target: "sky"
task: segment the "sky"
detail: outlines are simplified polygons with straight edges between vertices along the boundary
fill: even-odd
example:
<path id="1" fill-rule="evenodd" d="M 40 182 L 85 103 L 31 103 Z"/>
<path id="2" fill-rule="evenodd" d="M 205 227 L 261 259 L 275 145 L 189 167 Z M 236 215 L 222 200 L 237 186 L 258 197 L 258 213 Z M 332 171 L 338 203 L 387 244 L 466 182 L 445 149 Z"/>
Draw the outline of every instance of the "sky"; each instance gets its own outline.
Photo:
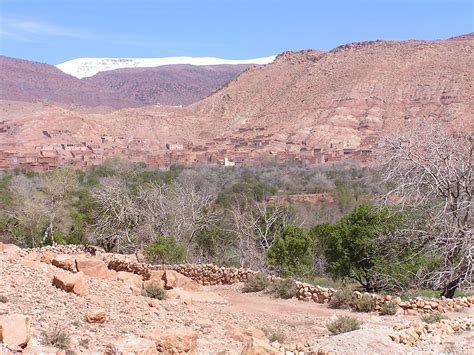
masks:
<path id="1" fill-rule="evenodd" d="M 474 0 L 244 0 L 0 0 L 0 54 L 8 56 L 54 64 L 81 57 L 133 57 L 200 56 L 214 56 L 229 59 L 244 59 L 270 56 L 289 50 L 313 49 L 328 50 L 349 42 L 383 39 L 392 40 L 421 39 L 442 39 L 474 31 Z"/>

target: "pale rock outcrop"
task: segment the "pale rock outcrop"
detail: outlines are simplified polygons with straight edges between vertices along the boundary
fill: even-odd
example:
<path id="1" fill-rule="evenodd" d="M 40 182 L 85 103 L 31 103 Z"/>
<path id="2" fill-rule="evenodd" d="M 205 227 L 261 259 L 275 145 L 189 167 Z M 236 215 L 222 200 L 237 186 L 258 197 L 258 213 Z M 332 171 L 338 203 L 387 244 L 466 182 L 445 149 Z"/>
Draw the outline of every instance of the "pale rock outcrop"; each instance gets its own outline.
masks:
<path id="1" fill-rule="evenodd" d="M 133 294 L 139 295 L 141 291 L 143 284 L 142 278 L 138 275 L 128 272 L 122 271 L 120 271 L 116 273 L 117 280 L 122 281 L 125 287 L 129 289 Z"/>
<path id="2" fill-rule="evenodd" d="M 51 259 L 51 264 L 59 268 L 69 271 L 75 271 L 75 260 L 72 256 L 65 254 L 61 254 L 63 255 L 57 255 Z"/>
<path id="3" fill-rule="evenodd" d="M 99 278 L 110 278 L 115 276 L 116 272 L 108 269 L 106 264 L 101 260 L 94 258 L 90 258 L 82 257 L 80 258 L 76 258 L 75 262 L 77 271 L 81 271 L 88 276 Z"/>
<path id="4" fill-rule="evenodd" d="M 7 348 L 12 351 L 22 351 L 28 344 L 31 338 L 30 329 L 30 320 L 27 316 L 23 315 L 15 314 L 0 317 L 0 342 L 4 343 Z"/>
<path id="5" fill-rule="evenodd" d="M 195 354 L 197 347 L 197 334 L 193 331 L 186 328 L 179 328 L 166 331 L 158 330 L 153 331 L 146 335 L 146 338 L 153 340 L 156 344 L 156 350 L 161 353 L 170 354 L 186 353 L 187 354 Z"/>
<path id="6" fill-rule="evenodd" d="M 62 272 L 54 275 L 52 283 L 54 287 L 55 286 L 67 292 L 71 292 L 78 295 L 83 296 L 88 294 L 88 288 L 86 279 L 83 272 L 73 273 L 66 272 Z"/>
<path id="7" fill-rule="evenodd" d="M 283 352 L 275 348 L 266 341 L 255 337 L 250 338 L 242 351 L 241 355 L 279 355 L 283 353 Z"/>
<path id="8" fill-rule="evenodd" d="M 132 335 L 128 335 L 123 337 L 118 337 L 108 344 L 104 352 L 104 355 L 114 355 L 118 354 L 135 355 L 157 355 L 159 354 L 157 350 L 155 342 L 151 340 L 138 337 Z"/>
<path id="9" fill-rule="evenodd" d="M 168 289 L 180 288 L 189 291 L 198 291 L 202 288 L 197 282 L 173 270 L 166 270 L 163 275 L 163 279 L 165 282 L 165 288 Z"/>

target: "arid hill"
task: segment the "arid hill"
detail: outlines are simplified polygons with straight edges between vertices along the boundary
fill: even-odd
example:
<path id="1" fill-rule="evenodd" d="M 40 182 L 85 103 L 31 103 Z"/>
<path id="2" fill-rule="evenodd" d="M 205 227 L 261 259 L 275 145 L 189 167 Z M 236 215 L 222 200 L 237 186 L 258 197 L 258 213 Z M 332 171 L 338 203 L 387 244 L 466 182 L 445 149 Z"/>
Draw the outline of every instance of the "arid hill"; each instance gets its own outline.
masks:
<path id="1" fill-rule="evenodd" d="M 224 65 L 208 66 L 172 65 L 153 68 L 143 68 L 121 69 L 100 73 L 92 77 L 81 80 L 64 73 L 52 65 L 0 56 L 0 99 L 31 102 L 38 100 L 69 105 L 69 104 L 94 107 L 99 106 L 107 106 L 115 108 L 136 107 L 154 104 L 175 105 L 186 105 L 200 100 L 232 79 L 250 66 L 248 65 Z"/>
<path id="2" fill-rule="evenodd" d="M 471 34 L 444 41 L 374 41 L 348 44 L 336 48 L 326 53 L 315 51 L 289 52 L 281 54 L 272 64 L 247 71 L 220 90 L 209 97 L 193 105 L 196 114 L 209 116 L 211 121 L 230 128 L 264 126 L 267 130 L 288 134 L 293 141 L 319 142 L 342 141 L 345 146 L 358 146 L 362 137 L 402 124 L 407 120 L 430 117 L 446 120 L 471 118 L 474 105 L 473 95 L 474 69 L 474 40 Z"/>

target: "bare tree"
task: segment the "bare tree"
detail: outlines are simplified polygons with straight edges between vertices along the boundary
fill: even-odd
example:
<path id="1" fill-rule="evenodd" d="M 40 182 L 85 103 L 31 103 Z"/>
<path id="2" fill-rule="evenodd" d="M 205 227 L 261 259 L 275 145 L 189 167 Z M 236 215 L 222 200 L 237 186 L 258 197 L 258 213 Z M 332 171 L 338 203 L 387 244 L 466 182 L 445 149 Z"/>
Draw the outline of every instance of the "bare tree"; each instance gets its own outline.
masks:
<path id="1" fill-rule="evenodd" d="M 384 138 L 381 143 L 381 160 L 378 162 L 386 182 L 390 189 L 385 196 L 385 202 L 390 203 L 419 216 L 424 223 L 416 226 L 405 233 L 406 237 L 419 240 L 425 251 L 435 251 L 442 259 L 442 266 L 427 275 L 428 282 L 434 286 L 443 289 L 442 296 L 452 297 L 457 287 L 471 288 L 473 284 L 473 256 L 474 252 L 472 202 L 473 190 L 473 142 L 472 127 L 463 127 L 426 121 L 422 121 L 402 133 Z"/>
<path id="2" fill-rule="evenodd" d="M 13 235 L 18 242 L 25 246 L 37 247 L 40 243 L 40 236 L 47 225 L 48 221 L 48 211 L 46 197 L 38 188 L 39 184 L 38 179 L 29 179 L 23 175 L 18 175 L 13 177 L 9 185 L 8 190 L 11 196 L 11 202 L 4 211 L 12 223 L 10 225 L 10 234 Z M 17 225 L 22 231 L 15 232 Z"/>
<path id="3" fill-rule="evenodd" d="M 119 252 L 124 249 L 130 248 L 134 249 L 136 241 L 133 240 L 133 232 L 139 222 L 139 217 L 140 213 L 135 200 L 131 195 L 126 182 L 119 178 L 102 178 L 100 181 L 100 186 L 91 191 L 91 195 L 97 206 L 94 212 L 95 224 L 95 238 L 102 243 L 105 249 L 110 251 L 115 248 Z"/>
<path id="4" fill-rule="evenodd" d="M 263 257 L 264 251 L 271 247 L 277 237 L 288 224 L 294 224 L 296 220 L 293 214 L 290 213 L 288 209 L 283 206 L 278 204 L 272 205 L 265 199 L 261 202 L 250 200 L 244 196 L 239 197 L 241 198 L 236 198 L 235 202 L 230 209 L 231 223 L 231 228 L 229 232 L 235 235 L 236 244 L 239 255 L 240 265 L 249 267 L 258 268 L 263 267 Z"/>
<path id="5" fill-rule="evenodd" d="M 43 241 L 44 243 L 49 237 L 53 245 L 55 244 L 54 235 L 54 224 L 57 222 L 66 220 L 69 215 L 69 210 L 73 195 L 79 188 L 79 183 L 76 171 L 69 168 L 60 168 L 42 175 L 40 181 L 41 189 L 44 194 L 49 217 L 49 222 L 48 227 L 45 231 Z M 66 216 L 62 213 L 66 211 Z"/>

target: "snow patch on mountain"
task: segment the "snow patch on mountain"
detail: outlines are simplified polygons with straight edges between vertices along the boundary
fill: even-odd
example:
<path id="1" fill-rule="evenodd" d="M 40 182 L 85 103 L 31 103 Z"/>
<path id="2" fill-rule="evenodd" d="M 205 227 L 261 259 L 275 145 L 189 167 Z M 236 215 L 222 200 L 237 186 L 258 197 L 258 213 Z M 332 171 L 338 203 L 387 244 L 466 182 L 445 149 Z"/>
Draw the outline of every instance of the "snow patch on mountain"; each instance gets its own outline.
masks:
<path id="1" fill-rule="evenodd" d="M 132 68 L 155 67 L 166 65 L 181 64 L 187 64 L 199 66 L 210 65 L 217 65 L 228 64 L 232 65 L 239 64 L 267 64 L 273 62 L 276 56 L 265 57 L 261 58 L 240 60 L 232 60 L 213 57 L 183 57 L 145 58 L 81 58 L 70 60 L 55 66 L 64 72 L 80 79 L 93 76 L 100 72 L 123 68 Z"/>

